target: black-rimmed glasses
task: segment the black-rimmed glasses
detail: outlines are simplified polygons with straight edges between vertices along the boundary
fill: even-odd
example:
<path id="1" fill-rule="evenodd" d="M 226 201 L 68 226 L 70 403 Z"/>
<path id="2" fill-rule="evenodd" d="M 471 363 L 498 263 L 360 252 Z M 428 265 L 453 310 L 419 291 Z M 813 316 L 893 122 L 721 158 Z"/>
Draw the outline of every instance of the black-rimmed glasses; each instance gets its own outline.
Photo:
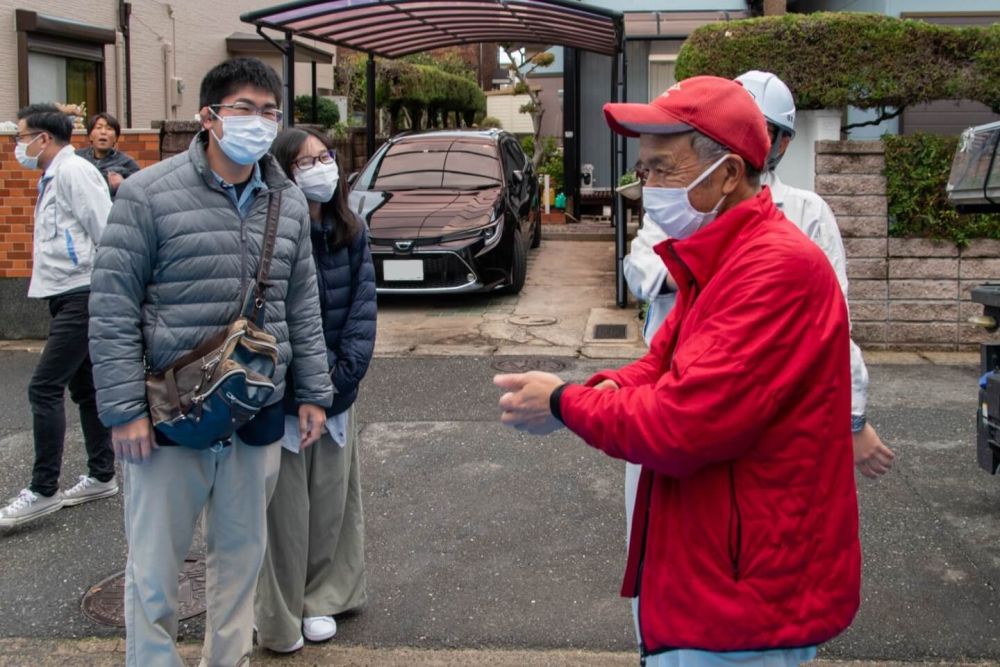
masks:
<path id="1" fill-rule="evenodd" d="M 300 170 L 307 170 L 315 166 L 316 162 L 324 164 L 331 164 L 335 162 L 336 158 L 336 150 L 330 149 L 316 156 L 305 156 L 297 159 L 292 163 Z"/>
<path id="2" fill-rule="evenodd" d="M 275 106 L 267 106 L 260 108 L 252 104 L 243 102 L 238 102 L 231 104 L 220 104 L 210 105 L 211 109 L 216 112 L 220 109 L 227 109 L 232 111 L 233 115 L 242 116 L 247 116 L 256 114 L 274 122 L 280 123 L 283 117 L 283 112 Z"/>

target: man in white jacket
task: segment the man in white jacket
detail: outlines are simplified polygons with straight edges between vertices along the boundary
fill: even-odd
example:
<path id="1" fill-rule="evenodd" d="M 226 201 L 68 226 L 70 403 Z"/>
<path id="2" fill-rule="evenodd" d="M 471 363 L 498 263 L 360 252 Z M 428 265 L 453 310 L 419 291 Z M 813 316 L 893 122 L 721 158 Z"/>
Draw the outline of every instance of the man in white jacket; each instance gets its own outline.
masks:
<path id="1" fill-rule="evenodd" d="M 753 95 L 766 119 L 772 139 L 772 149 L 760 183 L 770 188 L 775 205 L 812 240 L 824 251 L 834 268 L 846 298 L 848 288 L 845 253 L 840 233 L 832 210 L 818 194 L 783 184 L 774 171 L 794 136 L 795 108 L 793 96 L 785 84 L 774 74 L 751 70 L 736 79 Z M 631 292 L 649 305 L 643 334 L 648 344 L 672 307 L 676 286 L 659 256 L 652 249 L 667 238 L 658 227 L 644 220 L 624 261 L 624 273 Z M 865 476 L 875 478 L 887 472 L 892 466 L 894 454 L 881 440 L 866 418 L 868 374 L 860 348 L 851 340 L 852 409 L 852 430 L 854 434 L 854 455 L 856 467 Z M 626 498 L 627 526 L 631 527 L 631 518 L 640 466 L 626 463 Z"/>
<path id="2" fill-rule="evenodd" d="M 112 204 L 108 188 L 97 168 L 76 154 L 71 142 L 72 120 L 53 104 L 34 104 L 20 110 L 13 154 L 24 169 L 42 170 L 34 212 L 33 263 L 28 297 L 46 300 L 51 317 L 48 339 L 28 388 L 33 420 L 35 455 L 31 484 L 0 510 L 0 527 L 17 526 L 68 506 L 110 496 L 118 492 L 110 434 L 98 418 L 91 363 L 88 353 L 89 294 L 94 256 Z M 81 475 L 77 484 L 60 493 L 59 486 L 65 431 L 64 397 L 67 386 L 73 401 L 78 405 L 88 460 L 88 475 Z"/>

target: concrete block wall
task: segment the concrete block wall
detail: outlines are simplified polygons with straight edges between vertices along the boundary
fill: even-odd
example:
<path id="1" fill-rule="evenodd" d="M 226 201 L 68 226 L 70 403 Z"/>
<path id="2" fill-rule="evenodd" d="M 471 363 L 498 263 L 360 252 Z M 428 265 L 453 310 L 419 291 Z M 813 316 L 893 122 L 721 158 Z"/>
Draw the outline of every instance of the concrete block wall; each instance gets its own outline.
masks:
<path id="1" fill-rule="evenodd" d="M 971 302 L 970 289 L 986 281 L 1000 281 L 1000 241 L 976 240 L 963 250 L 950 242 L 915 239 L 889 238 L 883 145 L 877 141 L 821 141 L 816 144 L 816 190 L 830 205 L 837 217 L 848 259 L 849 297 L 855 342 L 868 349 L 975 350 L 980 342 L 998 339 L 967 322 L 968 317 L 982 313 L 982 307 Z"/>

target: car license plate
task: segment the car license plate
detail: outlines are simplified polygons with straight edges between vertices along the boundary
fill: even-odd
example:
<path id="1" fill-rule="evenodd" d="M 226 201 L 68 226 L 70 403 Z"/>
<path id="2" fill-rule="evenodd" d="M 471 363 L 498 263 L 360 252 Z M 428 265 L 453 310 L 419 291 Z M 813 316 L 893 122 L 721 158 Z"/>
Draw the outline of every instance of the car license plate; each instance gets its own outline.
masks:
<path id="1" fill-rule="evenodd" d="M 423 281 L 424 277 L 423 263 L 422 260 L 383 260 L 383 277 L 385 281 Z"/>

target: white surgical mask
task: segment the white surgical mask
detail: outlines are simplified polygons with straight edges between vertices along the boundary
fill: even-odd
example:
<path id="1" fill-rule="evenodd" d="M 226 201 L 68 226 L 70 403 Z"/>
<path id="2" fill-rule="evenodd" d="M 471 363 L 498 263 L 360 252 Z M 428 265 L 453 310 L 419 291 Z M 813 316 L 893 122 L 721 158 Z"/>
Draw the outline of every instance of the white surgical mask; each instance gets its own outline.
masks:
<path id="1" fill-rule="evenodd" d="M 246 166 L 256 163 L 267 153 L 277 134 L 278 126 L 276 122 L 265 118 L 257 114 L 253 114 L 246 116 L 221 116 L 213 111 L 211 112 L 221 119 L 223 124 L 223 135 L 221 139 L 211 130 L 220 147 L 229 159 L 238 164 Z"/>
<path id="2" fill-rule="evenodd" d="M 643 206 L 648 217 L 671 238 L 682 239 L 688 238 L 708 223 L 714 220 L 725 197 L 724 195 L 710 212 L 700 212 L 692 206 L 687 194 L 704 180 L 730 156 L 726 155 L 719 159 L 708 168 L 686 188 L 643 187 Z"/>
<path id="3" fill-rule="evenodd" d="M 33 156 L 27 156 L 27 148 L 39 138 L 43 135 L 39 134 L 33 139 L 26 143 L 15 142 L 15 158 L 22 166 L 28 169 L 37 169 L 38 165 L 39 155 Z"/>
<path id="4" fill-rule="evenodd" d="M 339 170 L 335 162 L 324 164 L 318 161 L 311 168 L 304 170 L 298 170 L 295 176 L 296 183 L 309 201 L 325 203 L 331 200 L 336 191 L 339 179 Z"/>

